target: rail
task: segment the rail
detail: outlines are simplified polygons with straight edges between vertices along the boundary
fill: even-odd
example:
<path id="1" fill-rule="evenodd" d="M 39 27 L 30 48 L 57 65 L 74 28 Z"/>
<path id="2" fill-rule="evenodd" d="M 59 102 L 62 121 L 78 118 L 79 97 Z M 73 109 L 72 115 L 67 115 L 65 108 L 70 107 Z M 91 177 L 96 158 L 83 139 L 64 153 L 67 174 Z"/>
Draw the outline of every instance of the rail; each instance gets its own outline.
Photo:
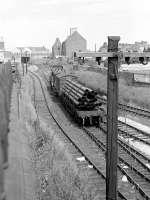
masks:
<path id="1" fill-rule="evenodd" d="M 93 161 L 92 162 L 88 155 L 85 155 L 87 154 L 83 152 L 81 147 L 78 146 L 74 141 L 66 132 L 60 124 L 56 116 L 55 115 L 50 109 L 48 105 L 47 100 L 44 89 L 42 85 L 41 81 L 37 74 L 36 74 L 32 72 L 29 72 L 38 79 L 40 83 L 42 91 L 43 91 L 43 95 L 45 100 L 46 106 L 49 113 L 59 128 L 65 136 L 76 149 L 78 150 L 81 155 L 85 157 L 86 161 L 88 161 L 89 164 L 93 166 L 93 167 L 96 171 L 102 178 L 103 179 L 105 180 L 106 178 L 105 174 L 102 172 L 100 170 Z M 124 194 L 119 191 L 118 190 L 118 195 L 119 199 L 126 200 L 128 199 L 124 196 Z"/>
<path id="2" fill-rule="evenodd" d="M 118 169 L 127 177 L 130 182 L 130 183 L 134 184 L 134 185 L 141 195 L 146 199 L 150 199 L 150 194 L 149 190 L 150 184 L 150 180 L 149 176 L 150 170 L 148 166 L 144 164 L 144 160 L 145 161 L 147 162 L 150 161 L 149 159 L 145 157 L 127 144 L 120 139 L 118 139 L 118 143 L 119 147 L 118 151 L 119 153 L 119 158 Z M 99 132 L 99 130 L 95 128 L 87 128 L 83 127 L 86 132 L 96 143 L 105 153 L 106 149 L 106 126 L 103 127 L 101 127 L 101 129 L 104 133 L 104 135 L 100 135 Z M 124 166 L 127 166 L 127 169 L 122 167 L 122 164 L 124 164 Z M 135 155 L 138 154 L 139 156 Z M 132 152 L 131 150 L 132 148 Z"/>

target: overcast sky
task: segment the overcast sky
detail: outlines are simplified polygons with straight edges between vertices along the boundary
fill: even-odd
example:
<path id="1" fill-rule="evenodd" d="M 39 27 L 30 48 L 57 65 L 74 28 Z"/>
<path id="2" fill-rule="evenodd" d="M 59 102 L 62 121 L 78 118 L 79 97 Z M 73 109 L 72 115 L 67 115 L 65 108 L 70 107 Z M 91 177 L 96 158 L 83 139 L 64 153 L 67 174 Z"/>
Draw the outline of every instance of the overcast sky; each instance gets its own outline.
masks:
<path id="1" fill-rule="evenodd" d="M 94 50 L 94 45 L 96 42 L 97 48 L 105 41 L 107 41 L 107 35 L 117 35 L 121 36 L 121 42 L 126 42 L 130 43 L 135 41 L 146 40 L 150 42 L 150 0 L 1 0 L 0 13 L 0 36 L 4 37 L 6 48 L 12 49 L 17 46 L 45 46 L 50 48 L 54 42 L 56 37 L 59 37 L 62 42 L 69 34 L 70 27 L 77 27 L 80 34 L 84 36 L 87 40 L 88 49 Z"/>

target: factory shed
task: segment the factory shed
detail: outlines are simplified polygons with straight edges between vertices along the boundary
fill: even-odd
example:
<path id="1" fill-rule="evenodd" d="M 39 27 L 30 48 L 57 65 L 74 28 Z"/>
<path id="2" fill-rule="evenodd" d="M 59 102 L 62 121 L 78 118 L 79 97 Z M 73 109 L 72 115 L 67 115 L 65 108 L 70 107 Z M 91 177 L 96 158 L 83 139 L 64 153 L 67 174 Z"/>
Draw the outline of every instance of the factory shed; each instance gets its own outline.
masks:
<path id="1" fill-rule="evenodd" d="M 52 57 L 55 58 L 56 58 L 56 57 L 61 55 L 61 48 L 62 50 L 60 39 L 58 38 L 56 38 L 55 42 L 52 47 Z"/>
<path id="2" fill-rule="evenodd" d="M 75 54 L 75 52 L 86 51 L 87 47 L 87 43 L 86 39 L 82 36 L 76 31 L 74 31 L 71 35 L 70 33 L 70 37 L 69 35 L 66 40 L 62 43 L 62 54 L 63 56 L 67 56 L 69 58 L 73 58 L 73 57 Z"/>

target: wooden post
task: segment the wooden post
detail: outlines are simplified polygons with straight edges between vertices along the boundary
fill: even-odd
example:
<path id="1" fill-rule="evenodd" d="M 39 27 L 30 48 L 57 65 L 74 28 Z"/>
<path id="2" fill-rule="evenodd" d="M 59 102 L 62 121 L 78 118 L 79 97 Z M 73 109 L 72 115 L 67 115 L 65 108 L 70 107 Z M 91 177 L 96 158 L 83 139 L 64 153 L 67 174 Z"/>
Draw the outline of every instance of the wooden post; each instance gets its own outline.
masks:
<path id="1" fill-rule="evenodd" d="M 102 64 L 101 63 L 101 57 L 98 57 L 98 65 Z"/>
<path id="2" fill-rule="evenodd" d="M 85 62 L 85 58 L 83 57 L 82 63 L 84 64 Z"/>
<path id="3" fill-rule="evenodd" d="M 108 60 L 108 66 L 107 87 L 107 144 L 106 165 L 106 200 L 116 200 L 117 198 L 117 165 L 118 153 L 117 140 L 118 136 L 117 131 L 117 125 L 118 115 L 117 111 L 118 103 L 118 67 L 119 63 L 118 60 L 118 56 L 113 56 L 115 57 L 109 57 Z M 108 52 L 118 52 L 118 43 L 120 39 L 120 37 L 116 36 L 110 36 L 112 37 L 108 37 Z"/>
<path id="4" fill-rule="evenodd" d="M 28 72 L 27 67 L 27 58 L 26 61 L 26 74 Z"/>
<path id="5" fill-rule="evenodd" d="M 24 63 L 22 63 L 23 75 L 24 77 Z"/>
<path id="6" fill-rule="evenodd" d="M 81 66 L 81 57 L 78 58 L 78 62 Z"/>
<path id="7" fill-rule="evenodd" d="M 26 64 L 26 74 L 27 72 L 27 64 L 28 60 L 27 53 L 26 51 L 26 56 L 25 60 Z"/>

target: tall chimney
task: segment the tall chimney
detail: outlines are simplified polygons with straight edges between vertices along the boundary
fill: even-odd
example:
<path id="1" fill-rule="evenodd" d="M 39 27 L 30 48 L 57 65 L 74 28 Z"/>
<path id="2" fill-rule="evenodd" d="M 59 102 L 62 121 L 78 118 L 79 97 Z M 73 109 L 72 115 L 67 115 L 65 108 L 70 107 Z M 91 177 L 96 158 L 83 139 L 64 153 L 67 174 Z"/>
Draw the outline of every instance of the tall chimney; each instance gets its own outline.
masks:
<path id="1" fill-rule="evenodd" d="M 74 28 L 70 28 L 70 35 L 72 35 L 76 30 L 77 32 L 77 27 L 72 27 Z"/>

